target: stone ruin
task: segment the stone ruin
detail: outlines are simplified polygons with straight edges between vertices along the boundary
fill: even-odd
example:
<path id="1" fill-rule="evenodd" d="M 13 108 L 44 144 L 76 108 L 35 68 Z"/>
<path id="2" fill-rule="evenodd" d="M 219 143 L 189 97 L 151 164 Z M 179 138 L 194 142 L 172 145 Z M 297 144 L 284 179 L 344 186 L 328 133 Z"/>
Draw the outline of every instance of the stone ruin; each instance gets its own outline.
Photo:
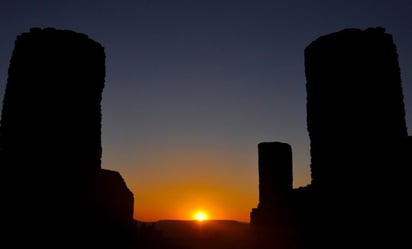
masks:
<path id="1" fill-rule="evenodd" d="M 287 199 L 292 189 L 293 180 L 292 165 L 292 150 L 290 145 L 286 143 L 276 142 L 263 142 L 258 144 L 258 161 L 259 183 L 259 200 L 258 207 L 252 211 L 251 223 L 263 224 L 268 222 L 271 223 L 266 216 L 274 215 L 273 208 L 279 209 L 278 203 L 285 203 L 285 199 Z M 288 210 L 288 207 L 283 207 L 282 210 Z M 267 213 L 267 215 L 259 214 L 261 213 Z M 277 218 L 273 217 L 271 218 L 275 219 Z"/>
<path id="2" fill-rule="evenodd" d="M 101 168 L 102 147 L 101 142 L 101 107 L 102 93 L 105 82 L 105 54 L 103 46 L 83 34 L 68 30 L 34 28 L 17 36 L 10 63 L 1 116 L 0 135 L 0 165 L 2 173 L 1 189 L 2 203 L 2 227 L 6 238 L 17 247 L 26 245 L 55 248 L 57 242 L 62 244 L 56 248 L 62 248 L 80 245 L 107 248 L 116 243 L 116 248 L 121 248 L 121 240 L 125 243 L 131 238 L 124 235 L 132 233 L 133 225 L 133 195 L 118 172 Z"/>
<path id="3" fill-rule="evenodd" d="M 386 246 L 391 248 L 404 247 L 409 244 L 408 235 L 404 228 L 411 221 L 410 208 L 408 197 L 412 193 L 407 172 L 412 163 L 412 137 L 407 134 L 403 96 L 397 50 L 392 37 L 382 28 L 370 28 L 365 30 L 355 29 L 346 29 L 320 37 L 305 48 L 305 68 L 307 96 L 307 126 L 310 140 L 311 170 L 312 182 L 308 186 L 295 189 L 284 188 L 285 203 L 275 203 L 271 209 L 275 211 L 278 206 L 289 205 L 294 219 L 290 219 L 298 236 L 293 242 L 285 244 L 284 248 L 368 248 Z M 272 175 L 271 180 L 259 174 L 260 182 L 277 181 L 284 183 L 290 181 L 290 172 L 284 168 L 292 167 L 288 161 L 281 159 L 290 157 L 290 151 L 279 154 L 277 150 L 267 151 L 273 157 L 280 157 L 265 165 L 279 174 L 283 171 L 283 175 Z M 259 208 L 251 211 L 251 224 L 257 227 L 262 227 L 258 220 L 269 221 L 274 214 L 261 213 L 262 217 L 257 219 Z M 278 224 L 273 223 L 270 228 L 274 237 Z M 272 195 L 277 195 L 279 189 L 271 188 Z M 261 165 L 259 159 L 259 172 Z"/>
<path id="4" fill-rule="evenodd" d="M 292 240 L 292 224 L 293 214 L 291 211 L 291 201 L 293 186 L 292 157 L 292 149 L 289 144 L 280 142 L 263 142 L 258 144 L 259 201 L 257 208 L 253 208 L 251 213 L 250 220 L 251 225 L 258 230 L 254 232 L 259 234 L 259 238 L 263 243 L 259 244 L 259 248 L 266 248 L 265 245 L 270 245 L 270 247 L 283 248 Z"/>
<path id="5" fill-rule="evenodd" d="M 381 28 L 347 29 L 320 37 L 305 48 L 305 68 L 307 96 L 307 126 L 310 140 L 311 168 L 312 181 L 309 186 L 292 189 L 292 151 L 288 143 L 259 143 L 259 204 L 251 213 L 251 225 L 263 234 L 261 248 L 299 248 L 310 249 L 337 248 L 408 247 L 409 242 L 407 226 L 411 220 L 409 197 L 411 193 L 407 171 L 412 164 L 412 137 L 407 134 L 398 55 L 391 35 Z M 133 241 L 133 196 L 119 173 L 101 168 L 101 101 L 105 77 L 105 54 L 102 46 L 85 35 L 68 30 L 44 29 L 35 28 L 17 37 L 10 63 L 0 125 L 1 209 L 2 244 L 4 248 L 12 244 L 16 248 L 36 247 L 51 248 L 128 248 Z"/>
<path id="6" fill-rule="evenodd" d="M 323 219 L 321 230 L 325 245 L 337 241 L 342 241 L 342 247 L 356 244 L 361 247 L 372 247 L 386 244 L 392 247 L 401 240 L 402 229 L 398 225 L 407 215 L 404 209 L 405 197 L 410 193 L 406 177 L 408 152 L 408 138 L 398 55 L 392 36 L 382 28 L 370 28 L 365 30 L 349 29 L 323 36 L 312 42 L 305 50 L 305 68 L 307 83 L 307 125 L 310 139 L 312 183 L 317 193 L 319 201 L 318 209 Z"/>

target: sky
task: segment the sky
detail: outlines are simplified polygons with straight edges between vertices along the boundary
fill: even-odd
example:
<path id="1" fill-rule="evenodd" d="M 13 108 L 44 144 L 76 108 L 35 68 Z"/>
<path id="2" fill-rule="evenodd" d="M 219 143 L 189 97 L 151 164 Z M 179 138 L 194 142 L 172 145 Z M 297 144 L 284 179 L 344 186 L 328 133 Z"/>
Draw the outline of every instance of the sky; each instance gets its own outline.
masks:
<path id="1" fill-rule="evenodd" d="M 164 219 L 190 219 L 197 210 L 204 210 L 211 219 L 230 219 L 249 222 L 249 213 L 258 203 L 258 168 L 257 143 L 275 141 L 289 143 L 293 151 L 293 186 L 297 188 L 310 183 L 310 168 L 309 139 L 306 127 L 306 96 L 303 53 L 306 46 L 318 37 L 347 28 L 383 27 L 392 35 L 398 51 L 407 121 L 409 135 L 412 129 L 412 3 L 408 0 L 322 0 L 318 1 L 212 0 L 154 0 L 114 1 L 80 0 L 62 1 L 40 0 L 36 1 L 2 0 L 0 4 L 0 94 L 4 94 L 8 67 L 16 36 L 32 27 L 68 29 L 85 34 L 105 47 L 106 57 L 106 76 L 102 104 L 102 168 L 119 171 L 135 197 L 134 218 L 143 221 L 154 221 Z"/>

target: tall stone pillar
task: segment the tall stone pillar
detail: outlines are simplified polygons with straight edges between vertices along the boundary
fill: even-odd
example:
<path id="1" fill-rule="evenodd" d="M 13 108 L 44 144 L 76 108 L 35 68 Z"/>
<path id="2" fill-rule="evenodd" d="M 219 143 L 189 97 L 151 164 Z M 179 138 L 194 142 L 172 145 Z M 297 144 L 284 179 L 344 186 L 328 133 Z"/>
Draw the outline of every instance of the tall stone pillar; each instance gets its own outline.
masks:
<path id="1" fill-rule="evenodd" d="M 292 190 L 293 186 L 292 163 L 292 150 L 290 145 L 286 143 L 276 142 L 263 142 L 258 144 L 258 161 L 259 183 L 259 203 L 257 208 L 252 209 L 251 216 L 251 223 L 254 228 L 256 233 L 259 234 L 257 245 L 260 248 L 290 248 L 294 240 L 292 237 L 294 222 L 292 222 L 293 211 L 292 210 Z"/>
<path id="2" fill-rule="evenodd" d="M 292 157 L 292 152 L 291 147 L 288 143 L 274 142 L 264 142 L 258 144 L 258 160 L 259 182 L 259 207 L 264 208 L 262 209 L 275 207 L 279 205 L 279 201 L 290 195 L 293 186 Z"/>
<path id="3" fill-rule="evenodd" d="M 391 35 L 382 28 L 370 28 L 365 30 L 355 29 L 347 29 L 320 37 L 305 48 L 305 65 L 307 97 L 307 125 L 310 139 L 312 184 L 317 191 L 321 202 L 319 211 L 324 219 L 324 238 L 329 238 L 334 241 L 345 241 L 345 246 L 352 246 L 352 242 L 366 243 L 358 247 L 364 246 L 374 239 L 365 235 L 365 231 L 384 237 L 382 231 L 388 232 L 396 207 L 383 208 L 383 203 L 395 203 L 391 193 L 398 190 L 395 186 L 405 172 L 401 165 L 396 162 L 400 155 L 400 144 L 407 136 L 404 105 L 397 51 Z"/>
<path id="4" fill-rule="evenodd" d="M 1 130 L 4 155 L 14 162 L 21 162 L 21 170 L 28 171 L 33 170 L 38 173 L 48 170 L 64 173 L 76 171 L 83 174 L 95 172 L 99 169 L 102 151 L 101 144 L 101 101 L 105 78 L 105 54 L 102 46 L 85 35 L 66 30 L 44 29 L 34 29 L 29 32 L 23 33 L 17 37 L 8 72 L 8 80 L 5 92 L 1 117 Z M 31 164 L 25 164 L 26 160 Z"/>
<path id="5" fill-rule="evenodd" d="M 369 173 L 378 169 L 379 165 L 372 165 L 370 160 L 374 160 L 378 152 L 386 149 L 387 144 L 402 139 L 407 135 L 403 97 L 397 51 L 390 34 L 385 33 L 383 29 L 377 28 L 368 30 L 349 29 L 323 36 L 312 42 L 305 50 L 305 68 L 307 83 L 307 123 L 311 146 L 312 176 L 314 183 L 326 184 L 325 187 L 331 187 L 335 184 L 344 184 L 356 176 L 365 177 L 364 173 Z M 359 162 L 367 164 L 358 168 Z M 338 163 L 343 167 L 334 166 Z"/>
<path id="6" fill-rule="evenodd" d="M 91 39 L 87 35 L 68 30 L 34 28 L 17 36 L 9 67 L 7 84 L 3 101 L 0 130 L 0 162 L 1 172 L 0 191 L 2 198 L 1 226 L 6 236 L 16 248 L 26 248 L 29 242 L 30 247 L 59 248 L 70 245 L 73 249 L 81 241 L 87 247 L 108 245 L 115 232 L 122 230 L 123 224 L 129 228 L 133 220 L 133 196 L 118 173 L 101 169 L 102 146 L 101 141 L 101 102 L 105 79 L 105 54 L 103 46 Z"/>

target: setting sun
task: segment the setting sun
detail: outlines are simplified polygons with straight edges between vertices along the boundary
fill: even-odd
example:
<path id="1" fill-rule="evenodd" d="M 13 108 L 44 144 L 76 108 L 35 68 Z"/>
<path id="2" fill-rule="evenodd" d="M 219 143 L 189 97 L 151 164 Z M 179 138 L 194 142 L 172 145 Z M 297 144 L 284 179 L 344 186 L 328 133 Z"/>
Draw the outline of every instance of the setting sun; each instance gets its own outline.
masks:
<path id="1" fill-rule="evenodd" d="M 196 211 L 198 212 L 194 213 L 193 217 L 194 219 L 199 221 L 203 221 L 207 219 L 208 219 L 208 218 L 207 214 L 203 211 Z"/>

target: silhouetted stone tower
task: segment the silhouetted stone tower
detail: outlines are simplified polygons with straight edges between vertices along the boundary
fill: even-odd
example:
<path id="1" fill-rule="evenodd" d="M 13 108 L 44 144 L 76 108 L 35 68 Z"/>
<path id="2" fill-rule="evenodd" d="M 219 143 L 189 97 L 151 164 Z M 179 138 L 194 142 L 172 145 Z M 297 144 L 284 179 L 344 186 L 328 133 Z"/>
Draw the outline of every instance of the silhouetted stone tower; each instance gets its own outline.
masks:
<path id="1" fill-rule="evenodd" d="M 105 54 L 102 46 L 85 35 L 68 30 L 46 29 L 35 28 L 18 36 L 16 40 L 8 72 L 8 78 L 1 116 L 0 163 L 2 172 L 1 191 L 3 200 L 2 225 L 14 243 L 32 242 L 32 247 L 54 245 L 51 240 L 68 244 L 83 241 L 84 245 L 96 246 L 100 243 L 107 246 L 112 235 L 124 225 L 133 221 L 133 195 L 128 189 L 120 175 L 101 169 L 101 103 L 105 77 Z M 21 228 L 28 224 L 36 224 L 28 232 Z M 110 189 L 104 186 L 111 183 Z M 124 224 L 117 223 L 120 219 Z"/>
<path id="2" fill-rule="evenodd" d="M 26 170 L 43 170 L 47 167 L 57 171 L 78 171 L 78 173 L 95 172 L 99 169 L 102 151 L 101 146 L 101 109 L 100 105 L 104 86 L 105 72 L 105 58 L 104 49 L 101 45 L 84 35 L 75 32 L 50 29 L 33 29 L 28 33 L 24 33 L 17 37 L 9 68 L 8 81 L 3 102 L 1 129 L 3 136 L 3 152 L 14 160 L 32 161 L 37 159 L 41 159 L 41 164 L 36 167 L 26 167 Z M 21 158 L 22 153 L 27 156 Z"/>
<path id="3" fill-rule="evenodd" d="M 258 144 L 258 158 L 259 180 L 259 207 L 264 209 L 275 207 L 279 204 L 279 198 L 285 198 L 285 195 L 289 195 L 293 185 L 292 164 L 292 151 L 290 145 L 286 143 L 276 142 L 264 142 Z"/>
<path id="4" fill-rule="evenodd" d="M 291 217 L 292 213 L 291 201 L 293 184 L 292 159 L 292 150 L 290 144 L 279 142 L 263 142 L 258 144 L 258 161 L 259 183 L 259 203 L 257 208 L 252 209 L 251 216 L 251 223 L 262 237 L 262 242 L 271 248 L 273 245 L 277 248 L 290 248 L 286 245 L 291 242 L 290 235 L 292 226 Z"/>
<path id="5" fill-rule="evenodd" d="M 354 246 L 357 242 L 359 247 L 366 246 L 378 238 L 396 241 L 395 237 L 389 235 L 394 226 L 393 220 L 399 218 L 396 213 L 399 206 L 399 199 L 395 193 L 400 192 L 399 184 L 406 169 L 399 162 L 401 147 L 407 137 L 403 97 L 397 51 L 390 34 L 385 33 L 384 28 L 371 28 L 366 30 L 348 29 L 323 36 L 312 42 L 305 50 L 305 68 L 307 83 L 307 123 L 311 148 L 311 162 L 312 184 L 319 197 L 319 212 L 323 218 L 323 238 L 328 241 L 323 244 L 342 242 L 341 247 Z"/>
<path id="6" fill-rule="evenodd" d="M 372 160 L 380 149 L 400 140 L 407 136 L 403 98 L 397 53 L 391 35 L 385 33 L 382 28 L 364 30 L 349 29 L 321 37 L 309 45 L 305 51 L 305 64 L 307 83 L 307 121 L 311 147 L 312 173 L 313 183 L 325 184 L 325 188 L 348 182 L 347 174 L 353 177 L 365 169 L 369 175 L 371 168 L 375 171 L 378 167 L 369 163 L 361 168 L 353 168 L 353 163 L 357 164 L 362 159 Z M 346 164 L 343 168 L 332 166 L 337 163 Z"/>

